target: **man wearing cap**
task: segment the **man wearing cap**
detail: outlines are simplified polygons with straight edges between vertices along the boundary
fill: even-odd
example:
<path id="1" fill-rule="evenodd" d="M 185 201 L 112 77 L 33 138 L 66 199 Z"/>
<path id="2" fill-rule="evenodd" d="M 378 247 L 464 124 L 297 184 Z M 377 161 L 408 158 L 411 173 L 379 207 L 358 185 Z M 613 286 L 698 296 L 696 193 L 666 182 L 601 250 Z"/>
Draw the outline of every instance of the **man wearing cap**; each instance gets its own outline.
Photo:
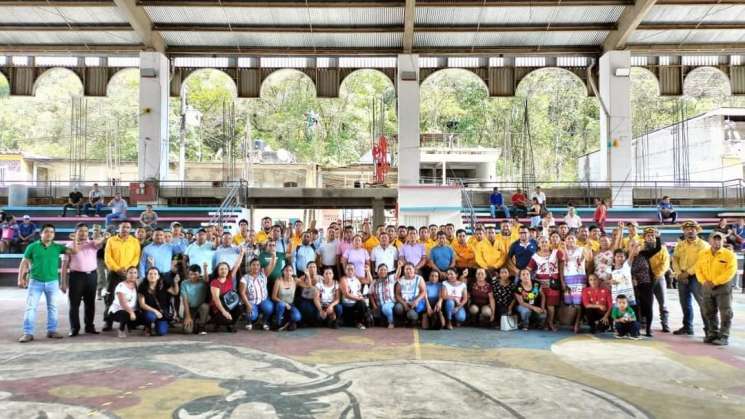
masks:
<path id="1" fill-rule="evenodd" d="M 693 313 L 692 298 L 695 298 L 700 308 L 702 304 L 701 288 L 696 276 L 696 272 L 695 267 L 700 253 L 704 250 L 708 250 L 709 246 L 706 242 L 698 237 L 701 228 L 695 220 L 688 220 L 682 224 L 684 238 L 677 242 L 672 258 L 672 267 L 674 276 L 678 282 L 678 287 L 679 299 L 683 313 L 683 327 L 672 333 L 679 335 L 693 335 Z M 704 318 L 702 309 L 702 319 Z"/>
<path id="2" fill-rule="evenodd" d="M 628 236 L 624 238 L 622 244 L 623 248 L 627 253 L 629 250 L 629 241 L 633 240 L 640 244 L 643 249 L 644 245 L 644 238 L 638 235 L 638 223 L 633 220 L 626 224 Z M 619 227 L 623 230 L 624 224 L 623 223 L 619 223 Z"/>
<path id="3" fill-rule="evenodd" d="M 731 322 L 733 316 L 732 303 L 732 283 L 737 271 L 737 263 L 735 253 L 728 249 L 721 246 L 725 238 L 723 234 L 715 231 L 710 240 L 710 248 L 700 252 L 695 266 L 696 278 L 702 287 L 702 308 L 704 321 L 706 325 L 707 332 L 704 342 L 720 346 L 727 345 Z M 721 326 L 719 321 L 721 317 Z"/>
<path id="4" fill-rule="evenodd" d="M 17 242 L 18 252 L 23 252 L 30 243 L 36 239 L 37 235 L 37 227 L 31 220 L 29 215 L 24 215 L 22 222 L 18 224 L 18 235 Z"/>
<path id="5" fill-rule="evenodd" d="M 665 293 L 667 288 L 665 274 L 669 270 L 670 264 L 670 257 L 669 252 L 663 243 L 662 249 L 648 259 L 652 273 L 653 285 L 653 293 L 659 307 L 659 316 L 662 328 L 662 332 L 669 333 L 670 329 L 668 323 L 668 311 L 665 302 Z M 650 227 L 644 229 L 643 235 L 645 247 L 649 249 L 655 247 L 657 234 L 657 229 Z"/>

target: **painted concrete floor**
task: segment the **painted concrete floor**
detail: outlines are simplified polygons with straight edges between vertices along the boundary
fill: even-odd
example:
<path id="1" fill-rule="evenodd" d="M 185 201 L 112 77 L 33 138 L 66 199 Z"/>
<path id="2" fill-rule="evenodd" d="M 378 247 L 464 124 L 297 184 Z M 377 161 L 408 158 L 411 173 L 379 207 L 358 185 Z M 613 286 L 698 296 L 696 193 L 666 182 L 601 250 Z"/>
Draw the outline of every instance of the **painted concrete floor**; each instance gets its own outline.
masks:
<path id="1" fill-rule="evenodd" d="M 643 418 L 745 418 L 745 296 L 736 291 L 734 328 L 728 348 L 701 344 L 699 315 L 696 337 L 680 337 L 657 332 L 653 339 L 639 341 L 617 340 L 609 334 L 597 336 L 559 332 L 501 332 L 493 330 L 466 328 L 449 331 L 325 329 L 303 329 L 289 333 L 240 330 L 237 334 L 214 333 L 202 336 L 141 337 L 138 332 L 123 341 L 110 333 L 50 341 L 37 331 L 37 340 L 24 346 L 14 341 L 20 335 L 25 291 L 0 288 L 0 418 L 262 418 L 266 417 L 373 418 L 505 417 L 528 418 Z M 675 290 L 668 291 L 672 327 L 680 326 L 680 311 Z M 45 312 L 39 309 L 38 330 L 45 331 Z M 68 332 L 67 319 L 61 319 L 60 332 Z M 66 317 L 67 305 L 60 301 L 61 314 Z"/>

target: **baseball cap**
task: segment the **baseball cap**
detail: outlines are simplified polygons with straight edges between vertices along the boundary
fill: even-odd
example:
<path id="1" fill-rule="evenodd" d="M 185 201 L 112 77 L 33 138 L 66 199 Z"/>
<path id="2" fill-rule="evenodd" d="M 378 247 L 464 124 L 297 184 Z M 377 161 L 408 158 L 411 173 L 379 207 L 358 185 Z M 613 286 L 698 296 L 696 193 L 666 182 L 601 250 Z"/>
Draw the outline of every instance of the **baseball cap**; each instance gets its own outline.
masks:
<path id="1" fill-rule="evenodd" d="M 725 234 L 721 232 L 714 232 L 711 237 L 714 238 L 725 239 Z"/>

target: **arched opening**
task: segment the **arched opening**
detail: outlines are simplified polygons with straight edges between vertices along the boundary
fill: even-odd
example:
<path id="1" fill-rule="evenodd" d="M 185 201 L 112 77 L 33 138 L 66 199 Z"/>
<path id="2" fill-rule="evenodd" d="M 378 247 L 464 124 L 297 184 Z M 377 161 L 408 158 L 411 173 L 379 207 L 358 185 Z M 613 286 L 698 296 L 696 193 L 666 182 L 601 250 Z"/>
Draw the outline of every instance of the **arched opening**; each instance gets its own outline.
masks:
<path id="1" fill-rule="evenodd" d="M 720 100 L 731 95 L 731 88 L 729 78 L 720 70 L 713 67 L 698 67 L 687 74 L 683 82 L 683 91 L 685 96 L 693 98 L 716 98 Z"/>
<path id="2" fill-rule="evenodd" d="M 180 161 L 181 140 L 184 142 L 184 156 L 186 161 L 223 161 L 229 151 L 234 158 L 237 154 L 236 143 L 243 130 L 244 124 L 239 123 L 236 103 L 237 89 L 234 81 L 226 73 L 215 69 L 205 68 L 194 71 L 182 82 L 180 98 L 170 100 L 170 142 L 171 160 Z"/>
<path id="3" fill-rule="evenodd" d="M 80 96 L 83 92 L 83 84 L 79 77 L 72 70 L 65 68 L 59 68 L 55 67 L 47 70 L 38 76 L 34 83 L 33 92 L 34 96 L 41 99 L 55 99 L 74 96 Z"/>
<path id="4" fill-rule="evenodd" d="M 645 68 L 639 67 L 632 67 L 630 77 L 631 89 L 632 134 L 634 138 L 638 137 L 658 127 L 670 124 L 670 112 L 665 110 L 671 106 L 670 98 L 664 98 L 660 96 L 659 82 L 653 73 Z"/>
<path id="5" fill-rule="evenodd" d="M 327 131 L 332 133 L 325 144 L 327 148 L 326 154 L 337 164 L 362 163 L 373 164 L 372 146 L 380 135 L 385 135 L 388 139 L 389 148 L 393 146 L 392 135 L 397 132 L 396 95 L 394 84 L 387 75 L 377 70 L 361 69 L 348 74 L 343 80 L 339 88 L 339 98 L 330 102 L 323 108 L 325 112 L 331 111 L 345 116 L 344 120 L 337 118 L 322 118 Z"/>
<path id="6" fill-rule="evenodd" d="M 10 86 L 6 77 L 3 73 L 0 73 L 0 98 L 4 98 L 9 96 L 10 92 Z"/>
<path id="7" fill-rule="evenodd" d="M 488 110 L 488 90 L 483 81 L 475 73 L 462 69 L 443 69 L 432 74 L 422 82 L 420 93 L 420 126 L 422 134 L 454 134 L 460 144 L 488 144 L 488 134 L 486 130 Z"/>
<path id="8" fill-rule="evenodd" d="M 599 136 L 599 106 L 596 98 L 587 96 L 587 87 L 576 74 L 561 68 L 544 68 L 533 71 L 521 80 L 516 90 L 516 100 L 513 104 L 510 115 L 512 131 L 510 137 L 511 141 L 505 141 L 504 149 L 511 148 L 509 153 L 505 152 L 506 157 L 524 178 L 534 176 L 536 180 L 570 181 L 579 179 L 576 160 L 596 147 Z"/>

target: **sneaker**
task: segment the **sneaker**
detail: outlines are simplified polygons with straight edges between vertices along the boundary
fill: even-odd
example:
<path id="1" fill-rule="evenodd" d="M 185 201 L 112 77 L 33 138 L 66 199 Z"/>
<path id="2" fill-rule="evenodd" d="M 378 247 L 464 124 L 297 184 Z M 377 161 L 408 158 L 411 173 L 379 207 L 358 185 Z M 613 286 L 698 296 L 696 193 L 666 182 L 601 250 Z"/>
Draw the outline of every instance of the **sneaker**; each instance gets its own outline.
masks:
<path id="1" fill-rule="evenodd" d="M 62 335 L 55 331 L 51 332 L 48 332 L 47 334 L 47 338 L 54 339 L 62 339 L 63 337 Z"/>
<path id="2" fill-rule="evenodd" d="M 707 344 L 711 344 L 720 337 L 716 336 L 718 335 L 712 335 L 704 337 L 703 342 Z"/>
<path id="3" fill-rule="evenodd" d="M 366 327 L 362 324 L 358 324 L 357 326 L 359 330 L 366 330 Z"/>
<path id="4" fill-rule="evenodd" d="M 619 334 L 615 333 L 617 334 L 612 335 L 615 337 L 613 338 L 620 339 L 625 338 Z"/>
<path id="5" fill-rule="evenodd" d="M 249 331 L 251 331 L 253 329 L 253 325 L 251 323 L 247 323 L 245 326 L 245 329 Z"/>
<path id="6" fill-rule="evenodd" d="M 27 343 L 33 341 L 34 339 L 33 335 L 27 334 L 23 334 L 18 340 L 19 343 Z"/>
<path id="7" fill-rule="evenodd" d="M 629 336 L 629 339 L 632 340 L 640 340 L 643 338 L 640 336 Z"/>
<path id="8" fill-rule="evenodd" d="M 694 334 L 693 331 L 684 327 L 678 329 L 673 332 L 673 335 L 692 335 Z"/>
<path id="9" fill-rule="evenodd" d="M 205 335 L 208 333 L 204 330 L 201 330 L 199 333 L 199 335 Z"/>
<path id="10" fill-rule="evenodd" d="M 262 329 L 265 331 L 269 331 L 270 329 L 269 324 L 268 326 L 265 322 L 262 326 Z"/>
<path id="11" fill-rule="evenodd" d="M 289 325 L 290 324 L 286 323 L 285 324 L 278 328 L 277 331 L 283 331 L 287 330 L 287 329 Z"/>
<path id="12" fill-rule="evenodd" d="M 119 330 L 118 333 L 118 338 L 127 338 L 128 335 L 126 331 L 122 330 Z"/>
<path id="13" fill-rule="evenodd" d="M 728 337 L 724 336 L 720 337 L 719 337 L 711 342 L 713 345 L 720 346 L 727 346 L 728 344 Z"/>
<path id="14" fill-rule="evenodd" d="M 671 330 L 667 324 L 663 324 L 662 327 L 661 331 L 664 333 L 670 333 L 671 331 Z"/>

